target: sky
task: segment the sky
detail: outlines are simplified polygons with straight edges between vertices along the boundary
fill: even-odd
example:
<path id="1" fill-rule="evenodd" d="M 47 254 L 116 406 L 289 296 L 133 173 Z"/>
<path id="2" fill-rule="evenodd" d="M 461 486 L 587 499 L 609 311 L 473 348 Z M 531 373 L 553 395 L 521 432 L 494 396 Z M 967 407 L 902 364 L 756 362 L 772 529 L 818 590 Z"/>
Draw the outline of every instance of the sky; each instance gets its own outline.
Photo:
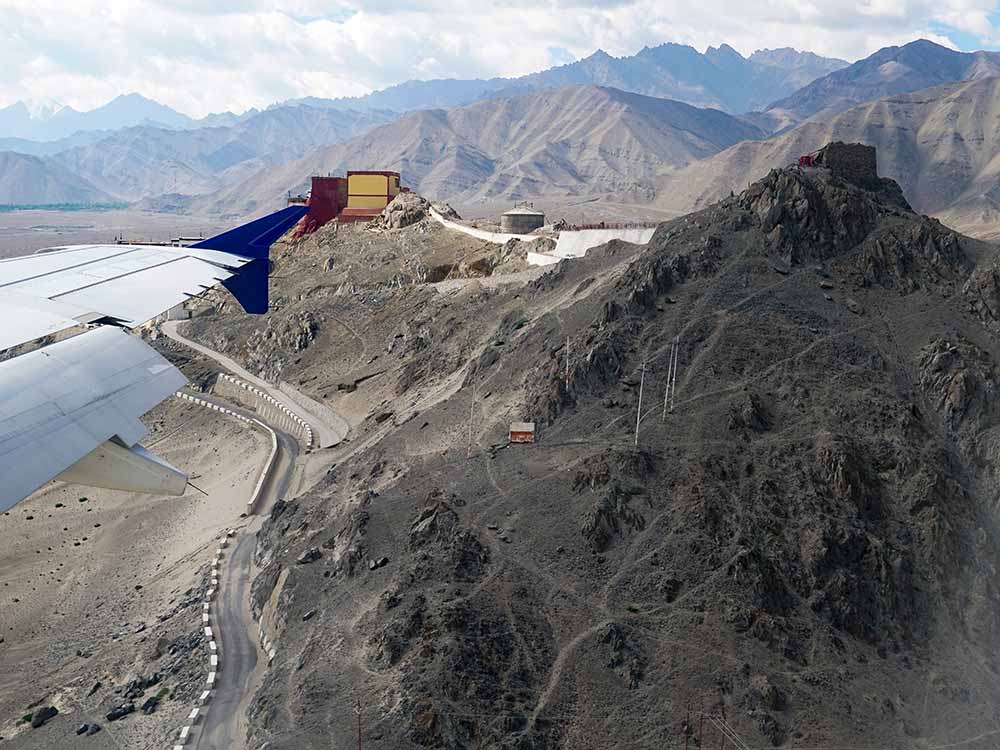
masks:
<path id="1" fill-rule="evenodd" d="M 79 109 L 91 109 L 122 93 L 138 92 L 194 117 L 226 110 L 238 112 L 301 96 L 333 97 L 358 95 L 410 79 L 517 76 L 585 57 L 600 48 L 617 57 L 665 42 L 687 43 L 701 50 L 727 42 L 746 56 L 759 48 L 793 47 L 854 61 L 888 45 L 926 38 L 961 50 L 994 49 L 1000 42 L 1000 0 L 756 0 L 510 0 L 503 2 L 457 0 L 155 0 L 0 0 L 0 106 L 24 98 L 51 98 Z"/>

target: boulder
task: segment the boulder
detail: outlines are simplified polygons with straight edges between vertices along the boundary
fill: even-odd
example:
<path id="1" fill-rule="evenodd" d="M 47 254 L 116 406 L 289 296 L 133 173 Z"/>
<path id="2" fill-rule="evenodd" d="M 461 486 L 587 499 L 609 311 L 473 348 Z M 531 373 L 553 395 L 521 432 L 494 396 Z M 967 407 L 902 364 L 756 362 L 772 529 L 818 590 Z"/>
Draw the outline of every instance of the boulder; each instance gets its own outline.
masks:
<path id="1" fill-rule="evenodd" d="M 58 709 L 53 706 L 46 706 L 39 709 L 33 713 L 31 721 L 32 728 L 38 728 L 42 726 L 59 713 Z"/>
<path id="2" fill-rule="evenodd" d="M 118 721 L 135 712 L 136 708 L 134 703 L 125 703 L 114 708 L 105 715 L 107 720 L 110 722 Z"/>
<path id="3" fill-rule="evenodd" d="M 297 558 L 296 562 L 299 564 L 308 564 L 320 559 L 322 557 L 322 553 L 320 549 L 316 547 L 314 547 L 305 551 Z"/>
<path id="4" fill-rule="evenodd" d="M 370 228 L 383 230 L 400 229 L 416 224 L 427 218 L 430 212 L 431 204 L 425 199 L 414 193 L 401 193 L 390 202 L 378 217 L 369 224 Z"/>

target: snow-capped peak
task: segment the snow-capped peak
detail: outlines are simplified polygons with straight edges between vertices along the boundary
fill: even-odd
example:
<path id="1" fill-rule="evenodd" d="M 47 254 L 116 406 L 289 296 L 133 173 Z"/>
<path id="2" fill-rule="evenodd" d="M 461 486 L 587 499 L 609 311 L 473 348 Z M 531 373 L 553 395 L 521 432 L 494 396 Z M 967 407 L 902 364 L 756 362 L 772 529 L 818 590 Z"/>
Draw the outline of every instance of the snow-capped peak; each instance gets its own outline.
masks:
<path id="1" fill-rule="evenodd" d="M 28 110 L 31 118 L 34 120 L 48 120 L 64 108 L 64 105 L 51 98 L 34 98 L 21 100 Z"/>

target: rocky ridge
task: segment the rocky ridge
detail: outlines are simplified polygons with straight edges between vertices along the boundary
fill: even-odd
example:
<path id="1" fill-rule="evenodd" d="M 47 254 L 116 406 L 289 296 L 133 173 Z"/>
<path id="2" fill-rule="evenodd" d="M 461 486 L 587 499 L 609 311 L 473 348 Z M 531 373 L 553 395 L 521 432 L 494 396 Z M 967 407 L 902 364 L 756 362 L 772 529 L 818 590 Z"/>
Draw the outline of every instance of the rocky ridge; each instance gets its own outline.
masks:
<path id="1" fill-rule="evenodd" d="M 786 169 L 707 209 L 664 224 L 645 248 L 615 242 L 524 284 L 486 288 L 476 280 L 447 292 L 420 286 L 315 299 L 314 313 L 366 321 L 347 352 L 316 340 L 312 360 L 282 367 L 338 408 L 358 410 L 351 442 L 334 454 L 325 481 L 277 509 L 259 537 L 255 611 L 273 625 L 282 658 L 274 663 L 251 708 L 251 741 L 277 749 L 296 747 L 302 732 L 347 743 L 355 720 L 344 694 L 361 699 L 366 747 L 539 748 L 664 747 L 690 734 L 689 705 L 726 719 L 750 745 L 937 745 L 990 737 L 996 721 L 1000 594 L 994 584 L 1000 531 L 994 511 L 997 359 L 995 249 L 912 212 L 893 184 L 854 185 L 823 170 Z M 506 445 L 507 425 L 522 418 L 537 421 L 539 440 L 534 446 Z M 680 340 L 675 410 L 662 405 L 671 341 Z M 340 392 L 321 367 L 348 370 L 356 390 Z M 634 432 L 640 384 L 645 394 L 637 448 Z"/>

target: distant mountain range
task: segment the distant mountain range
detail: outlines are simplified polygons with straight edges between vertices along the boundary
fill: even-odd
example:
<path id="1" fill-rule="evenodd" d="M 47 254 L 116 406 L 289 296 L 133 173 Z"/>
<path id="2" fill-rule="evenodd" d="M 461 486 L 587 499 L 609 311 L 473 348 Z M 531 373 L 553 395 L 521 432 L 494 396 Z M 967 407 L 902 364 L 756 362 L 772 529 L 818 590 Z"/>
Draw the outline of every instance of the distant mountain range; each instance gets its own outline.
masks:
<path id="1" fill-rule="evenodd" d="M 189 209 L 197 213 L 235 215 L 272 210 L 286 190 L 306 189 L 311 174 L 370 168 L 400 171 L 406 184 L 426 195 L 468 201 L 484 198 L 524 198 L 543 195 L 627 195 L 638 201 L 652 199 L 656 179 L 670 171 L 717 152 L 738 141 L 764 135 L 755 126 L 718 110 L 697 108 L 678 102 L 593 86 L 581 86 L 539 91 L 527 95 L 485 100 L 462 108 L 415 111 L 361 136 L 312 153 L 298 161 L 262 171 L 216 194 L 193 200 Z"/>
<path id="2" fill-rule="evenodd" d="M 230 113 L 215 114 L 196 120 L 136 93 L 116 97 L 106 104 L 93 110 L 82 112 L 53 100 L 21 101 L 0 109 L 0 143 L 4 139 L 21 139 L 39 142 L 60 140 L 82 132 L 115 130 L 142 125 L 151 125 L 174 129 L 232 125 L 256 113 L 252 110 L 240 116 Z"/>
<path id="3" fill-rule="evenodd" d="M 343 100 L 303 99 L 241 114 L 223 113 L 196 120 L 137 94 L 123 95 L 103 106 L 84 113 L 50 100 L 20 102 L 0 110 L 0 149 L 46 159 L 60 175 L 66 169 L 81 178 L 81 182 L 117 199 L 131 202 L 168 194 L 170 205 L 185 204 L 185 197 L 217 191 L 251 177 L 261 185 L 276 185 L 277 175 L 294 173 L 296 167 L 267 176 L 275 167 L 298 160 L 314 148 L 333 146 L 407 112 L 463 106 L 490 98 L 509 102 L 501 110 L 512 111 L 511 101 L 517 96 L 559 88 L 597 85 L 736 112 L 783 94 L 847 63 L 789 49 L 760 51 L 746 59 L 726 45 L 701 53 L 684 45 L 666 44 L 616 59 L 600 51 L 581 61 L 517 79 L 413 81 L 360 98 Z M 343 158 L 346 165 L 354 158 L 378 162 L 394 154 L 397 161 L 417 165 L 410 152 L 427 153 L 428 145 L 417 147 L 407 129 L 415 124 L 405 113 L 400 126 L 382 135 L 379 147 Z M 526 157 L 506 190 L 532 195 L 545 188 L 550 177 L 557 181 L 555 189 L 572 192 L 583 189 L 567 176 L 577 168 L 572 163 L 548 173 L 532 174 Z M 646 161 L 673 168 L 688 163 L 695 153 L 705 156 L 718 150 L 693 143 L 704 134 L 697 129 L 681 159 L 658 142 Z M 548 161 L 562 148 L 568 160 L 575 152 L 587 153 L 593 140 L 578 128 L 567 139 L 549 146 Z M 623 190 L 648 191 L 649 171 L 642 165 L 632 176 L 624 165 L 617 178 Z M 726 120 L 728 131 L 745 138 L 762 135 L 755 126 Z M 453 155 L 455 180 L 460 183 L 468 166 L 468 150 Z M 414 118 L 421 129 L 443 116 L 439 112 Z M 670 113 L 663 126 L 669 128 L 681 107 L 659 104 Z M 583 119 L 600 132 L 599 113 L 586 113 Z M 430 129 L 441 143 L 448 143 L 447 129 Z M 613 189 L 613 182 L 603 177 L 598 180 L 601 190 Z M 454 132 L 454 144 L 464 144 L 468 135 Z M 280 191 L 302 184 L 301 176 Z M 414 166 L 414 179 L 428 179 Z M 502 175 L 514 163 L 497 166 Z M 450 189 L 451 181 L 442 179 L 441 189 Z M 543 126 L 542 120 L 532 120 L 531 128 Z M 388 139 L 397 137 L 401 140 L 394 148 Z M 503 191 L 496 184 L 484 190 Z M 723 137 L 719 148 L 732 142 Z M 641 163 L 637 150 L 630 156 Z M 719 118 L 705 113 L 701 119 Z M 685 140 L 674 133 L 678 145 Z"/>
<path id="4" fill-rule="evenodd" d="M 111 203 L 114 199 L 84 179 L 66 169 L 36 157 L 12 152 L 0 152 L 0 206 L 21 205 L 46 205 L 72 203 L 85 204 Z"/>
<path id="5" fill-rule="evenodd" d="M 659 206 L 681 213 L 703 207 L 767 174 L 772 169 L 793 164 L 801 154 L 809 153 L 832 141 L 863 142 L 877 147 L 880 174 L 896 180 L 915 209 L 945 218 L 951 226 L 983 236 L 1000 237 L 1000 213 L 1000 130 L 995 125 L 1000 108 L 1000 76 L 948 84 L 885 98 L 859 105 L 828 119 L 814 119 L 771 140 L 743 142 L 668 176 L 660 187 Z"/>
<path id="6" fill-rule="evenodd" d="M 712 47 L 701 53 L 689 46 L 670 43 L 646 48 L 631 56 L 616 58 L 601 50 L 579 61 L 517 78 L 469 79 L 444 79 L 425 81 L 410 81 L 361 97 L 293 100 L 297 103 L 338 108 L 406 111 L 464 106 L 480 100 L 566 86 L 589 85 L 608 87 L 655 97 L 672 99 L 701 107 L 711 107 L 735 114 L 762 108 L 771 102 L 796 90 L 817 78 L 847 66 L 847 61 L 826 58 L 792 49 L 760 50 L 746 59 L 730 46 Z"/>
<path id="7" fill-rule="evenodd" d="M 657 208 L 681 212 L 702 206 L 833 140 L 863 141 L 878 146 L 881 171 L 898 180 L 917 209 L 943 216 L 968 232 L 1000 219 L 1000 167 L 993 163 L 1000 143 L 993 113 L 1000 110 L 1000 52 L 959 53 L 923 39 L 898 47 L 889 47 L 851 65 L 792 50 L 762 51 L 745 59 L 726 46 L 700 53 L 679 45 L 662 45 L 623 59 L 599 53 L 579 62 L 518 79 L 410 82 L 361 98 L 346 100 L 303 99 L 240 116 L 225 114 L 209 118 L 212 128 L 171 117 L 154 102 L 128 96 L 87 120 L 95 125 L 109 125 L 112 109 L 146 123 L 102 131 L 80 131 L 51 143 L 0 138 L 0 149 L 18 150 L 18 156 L 6 155 L 0 202 L 36 203 L 47 194 L 57 201 L 141 200 L 144 208 L 233 216 L 263 212 L 280 205 L 287 190 L 305 190 L 310 174 L 368 168 L 399 170 L 408 185 L 434 198 L 459 202 L 551 196 L 609 197 L 628 203 L 654 202 Z M 74 115 L 47 101 L 21 106 L 21 114 L 48 122 Z M 769 92 L 779 92 L 773 102 L 738 116 L 724 111 L 756 106 Z M 710 109 L 675 100 L 680 97 L 716 106 Z M 162 125 L 147 124 L 153 117 L 168 120 Z M 596 86 L 593 81 L 614 82 L 618 86 Z"/>
<path id="8" fill-rule="evenodd" d="M 771 104 L 765 114 L 768 121 L 754 120 L 765 129 L 782 130 L 811 118 L 820 120 L 843 111 L 857 104 L 896 94 L 911 92 L 950 82 L 1000 75 L 1000 52 L 958 52 L 926 40 L 918 40 L 906 45 L 881 49 L 869 57 L 813 81 L 786 97 Z"/>
<path id="9" fill-rule="evenodd" d="M 120 200 L 131 201 L 166 193 L 197 194 L 211 192 L 265 168 L 295 160 L 317 147 L 337 143 L 364 132 L 391 119 L 393 113 L 341 111 L 300 106 L 287 106 L 258 113 L 231 126 L 178 130 L 146 126 L 127 128 L 107 134 L 98 140 L 71 147 L 48 157 L 49 161 L 77 174 Z"/>
<path id="10" fill-rule="evenodd" d="M 270 109 L 301 105 L 326 109 L 406 112 L 418 109 L 447 108 L 466 105 L 482 99 L 565 86 L 593 84 L 739 113 L 762 107 L 821 76 L 849 65 L 845 62 L 791 49 L 759 50 L 746 59 L 726 44 L 702 53 L 687 45 L 666 44 L 644 49 L 634 55 L 616 58 L 600 50 L 583 60 L 518 78 L 410 81 L 361 97 L 340 99 L 303 98 L 273 105 Z M 139 126 L 179 129 L 232 126 L 259 114 L 255 109 L 239 115 L 229 112 L 194 119 L 137 93 L 123 95 L 94 110 L 82 112 L 50 99 L 17 102 L 0 110 L 0 145 L 12 138 L 36 142 L 57 141 L 92 131 L 110 131 Z M 52 150 L 22 145 L 29 153 Z"/>

